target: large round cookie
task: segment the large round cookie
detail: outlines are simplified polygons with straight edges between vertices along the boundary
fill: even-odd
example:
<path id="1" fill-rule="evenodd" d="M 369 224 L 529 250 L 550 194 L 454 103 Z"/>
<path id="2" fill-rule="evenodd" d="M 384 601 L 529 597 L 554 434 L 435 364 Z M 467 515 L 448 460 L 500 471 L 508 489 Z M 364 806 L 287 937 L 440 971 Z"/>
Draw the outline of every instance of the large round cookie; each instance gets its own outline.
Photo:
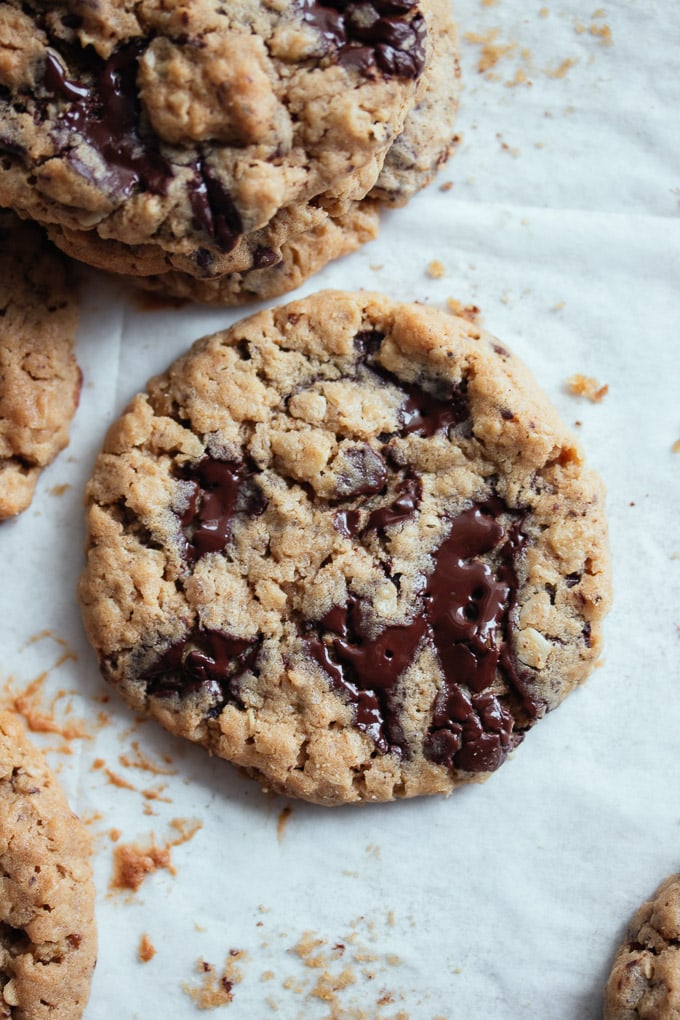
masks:
<path id="1" fill-rule="evenodd" d="M 676 1020 L 680 1013 L 680 873 L 666 879 L 655 892 L 653 897 L 639 908 L 629 925 L 625 941 L 619 948 L 606 986 L 604 1014 L 605 1020 Z"/>
<path id="2" fill-rule="evenodd" d="M 97 948 L 91 861 L 91 841 L 81 821 L 71 812 L 58 781 L 37 750 L 31 745 L 15 715 L 0 711 L 0 1016 L 28 1020 L 74 1020 L 81 1017 L 88 1001 Z"/>
<path id="3" fill-rule="evenodd" d="M 250 269 L 258 248 L 267 248 L 266 227 L 277 230 L 277 216 L 322 199 L 327 208 L 364 197 L 377 178 L 386 154 L 418 97 L 421 76 L 432 48 L 419 0 L 377 0 L 323 5 L 313 0 L 279 3 L 269 0 L 241 0 L 227 4 L 146 1 L 132 5 L 115 0 L 92 4 L 72 0 L 49 5 L 13 1 L 0 4 L 0 202 L 53 227 L 53 235 L 86 252 L 109 242 L 129 247 L 150 274 L 159 263 L 199 276 Z"/>
<path id="4" fill-rule="evenodd" d="M 54 250 L 37 226 L 19 221 L 12 213 L 0 211 L 0 520 L 13 516 L 29 507 L 40 472 L 68 443 L 70 424 L 78 405 L 81 385 L 81 375 L 75 359 L 74 342 L 78 316 L 78 306 L 64 256 Z"/>
<path id="5" fill-rule="evenodd" d="M 329 804 L 447 792 L 461 783 L 482 779 L 498 768 L 531 726 L 588 675 L 601 649 L 600 624 L 610 596 L 603 485 L 583 464 L 581 451 L 525 368 L 500 344 L 467 321 L 374 294 L 327 292 L 252 317 L 198 344 L 139 395 L 111 428 L 89 484 L 87 565 L 79 588 L 84 620 L 104 675 L 133 707 L 246 770 L 271 789 Z"/>

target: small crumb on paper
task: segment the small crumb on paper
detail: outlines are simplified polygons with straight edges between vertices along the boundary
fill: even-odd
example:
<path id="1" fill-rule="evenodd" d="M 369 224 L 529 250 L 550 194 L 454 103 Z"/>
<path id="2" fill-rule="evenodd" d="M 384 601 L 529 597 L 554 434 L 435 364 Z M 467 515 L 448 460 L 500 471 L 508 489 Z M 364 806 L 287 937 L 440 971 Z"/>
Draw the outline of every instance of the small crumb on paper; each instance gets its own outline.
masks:
<path id="1" fill-rule="evenodd" d="M 575 374 L 565 381 L 566 388 L 569 393 L 575 396 L 583 397 L 595 403 L 600 403 L 608 392 L 609 388 L 607 384 L 601 385 L 595 378 L 579 374 Z"/>
<path id="2" fill-rule="evenodd" d="M 247 954 L 241 950 L 231 949 L 220 974 L 215 966 L 201 958 L 196 962 L 196 970 L 201 976 L 200 983 L 191 985 L 185 982 L 181 982 L 181 987 L 185 994 L 190 997 L 198 1008 L 203 1010 L 216 1008 L 227 1004 L 233 1001 L 233 987 L 243 979 L 243 973 L 237 965 L 238 960 L 245 959 Z"/>
<path id="3" fill-rule="evenodd" d="M 277 822 L 277 838 L 280 844 L 283 840 L 286 827 L 292 812 L 292 808 L 290 805 L 286 805 L 281 809 Z"/>
<path id="4" fill-rule="evenodd" d="M 447 310 L 452 314 L 465 319 L 470 322 L 476 323 L 480 322 L 481 314 L 479 307 L 473 304 L 466 305 L 454 298 L 447 298 Z"/>
<path id="5" fill-rule="evenodd" d="M 673 453 L 680 453 L 680 438 L 673 443 L 671 449 Z"/>
<path id="6" fill-rule="evenodd" d="M 431 278 L 438 279 L 443 278 L 446 273 L 445 266 L 438 260 L 432 260 L 427 267 L 427 273 Z"/>
<path id="7" fill-rule="evenodd" d="M 114 849 L 114 873 L 110 883 L 110 889 L 114 891 L 125 890 L 134 893 L 139 889 L 147 876 L 162 868 L 167 870 L 173 875 L 177 874 L 171 862 L 171 849 L 189 841 L 202 827 L 202 823 L 196 820 L 190 821 L 186 819 L 173 819 L 171 823 L 178 834 L 174 839 L 167 840 L 163 846 L 157 846 L 153 834 L 147 847 L 132 843 L 116 845 Z"/>
<path id="8" fill-rule="evenodd" d="M 149 962 L 156 954 L 157 951 L 147 933 L 145 933 L 141 936 L 138 948 L 138 958 L 140 962 L 145 963 Z"/>

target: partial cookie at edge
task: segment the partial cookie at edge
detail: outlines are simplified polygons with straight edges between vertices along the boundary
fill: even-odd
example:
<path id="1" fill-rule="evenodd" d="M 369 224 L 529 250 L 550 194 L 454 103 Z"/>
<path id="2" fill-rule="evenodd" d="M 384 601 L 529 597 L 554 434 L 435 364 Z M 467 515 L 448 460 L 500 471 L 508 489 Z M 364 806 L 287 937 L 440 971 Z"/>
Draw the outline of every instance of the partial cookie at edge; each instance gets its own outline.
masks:
<path id="1" fill-rule="evenodd" d="M 630 922 L 625 940 L 618 949 L 605 989 L 604 1020 L 676 1020 L 680 1013 L 680 874 L 675 874 L 663 881 L 651 899 L 640 907 Z"/>
<path id="2" fill-rule="evenodd" d="M 25 1020 L 79 1020 L 87 1004 L 97 951 L 90 837 L 80 820 L 71 812 L 58 781 L 36 748 L 30 743 L 16 715 L 0 711 L 0 940 L 0 1015 Z"/>
<path id="3" fill-rule="evenodd" d="M 13 214 L 0 211 L 0 405 L 0 520 L 17 514 L 29 506 L 41 471 L 68 444 L 70 424 L 78 406 L 81 384 L 81 374 L 75 359 L 74 343 L 78 317 L 78 305 L 65 257 L 50 246 L 39 227 L 18 220 Z"/>

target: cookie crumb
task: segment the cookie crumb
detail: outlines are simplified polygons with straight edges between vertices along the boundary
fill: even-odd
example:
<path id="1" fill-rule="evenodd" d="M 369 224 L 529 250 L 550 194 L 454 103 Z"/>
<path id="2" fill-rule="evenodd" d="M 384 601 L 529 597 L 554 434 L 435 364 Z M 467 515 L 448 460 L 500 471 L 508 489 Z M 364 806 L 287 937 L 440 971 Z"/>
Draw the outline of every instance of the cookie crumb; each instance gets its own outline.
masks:
<path id="1" fill-rule="evenodd" d="M 671 449 L 673 453 L 680 453 L 680 438 L 673 443 Z"/>
<path id="2" fill-rule="evenodd" d="M 446 271 L 444 265 L 438 260 L 432 260 L 427 267 L 427 273 L 431 278 L 438 279 L 445 277 Z"/>
<path id="3" fill-rule="evenodd" d="M 452 314 L 465 319 L 470 322 L 479 323 L 481 319 L 481 313 L 479 307 L 473 304 L 466 305 L 454 298 L 447 298 L 447 309 Z"/>
<path id="4" fill-rule="evenodd" d="M 570 69 L 578 62 L 574 59 L 570 58 L 565 58 L 556 68 L 545 68 L 545 75 L 549 78 L 555 80 L 565 78 Z"/>
<path id="5" fill-rule="evenodd" d="M 566 388 L 569 393 L 575 396 L 583 397 L 593 402 L 597 403 L 601 402 L 609 390 L 608 384 L 601 385 L 595 378 L 579 374 L 575 374 L 565 381 Z"/>
<path id="6" fill-rule="evenodd" d="M 59 497 L 72 487 L 69 483 L 65 483 L 52 487 L 49 491 L 50 495 Z"/>
<path id="7" fill-rule="evenodd" d="M 453 182 L 448 181 L 443 183 L 439 186 L 439 190 L 443 192 L 449 192 L 453 187 Z"/>
<path id="8" fill-rule="evenodd" d="M 130 843 L 122 844 L 114 848 L 114 874 L 109 885 L 112 891 L 125 890 L 135 893 L 139 889 L 147 876 L 162 868 L 167 870 L 173 875 L 177 874 L 171 862 L 171 849 L 191 839 L 202 826 L 201 822 L 184 819 L 173 819 L 171 825 L 180 833 L 177 837 L 167 841 L 163 847 L 157 846 L 152 835 L 150 844 L 145 847 Z"/>
<path id="9" fill-rule="evenodd" d="M 138 958 L 140 962 L 145 963 L 149 962 L 156 954 L 157 950 L 146 933 L 144 933 L 140 939 L 138 950 Z"/>
<path id="10" fill-rule="evenodd" d="M 203 976 L 200 984 L 192 985 L 182 981 L 181 987 L 185 994 L 193 1000 L 197 1008 L 204 1010 L 216 1008 L 227 1004 L 233 1001 L 233 987 L 243 979 L 242 971 L 235 965 L 237 961 L 246 958 L 247 954 L 241 950 L 231 949 L 226 959 L 222 973 L 218 974 L 215 966 L 200 957 L 196 964 L 196 971 Z"/>

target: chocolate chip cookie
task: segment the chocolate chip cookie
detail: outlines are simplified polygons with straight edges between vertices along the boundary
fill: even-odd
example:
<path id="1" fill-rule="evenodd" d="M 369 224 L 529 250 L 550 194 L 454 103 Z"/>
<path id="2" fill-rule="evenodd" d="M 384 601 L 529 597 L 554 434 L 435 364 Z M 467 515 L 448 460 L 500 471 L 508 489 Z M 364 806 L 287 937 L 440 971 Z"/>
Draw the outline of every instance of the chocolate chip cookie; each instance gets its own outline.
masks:
<path id="1" fill-rule="evenodd" d="M 10 212 L 0 212 L 0 520 L 17 514 L 29 507 L 40 472 L 68 443 L 70 425 L 79 401 L 81 377 L 74 353 L 74 342 L 78 316 L 78 307 L 65 258 L 52 248 L 36 225 L 21 222 Z"/>
<path id="2" fill-rule="evenodd" d="M 674 1020 L 680 1013 L 680 873 L 665 879 L 652 898 L 641 906 L 629 924 L 626 939 L 619 948 L 606 986 L 604 1015 L 607 1020 Z"/>
<path id="3" fill-rule="evenodd" d="M 313 202 L 335 216 L 368 193 L 379 175 L 386 154 L 419 97 L 422 75 L 433 49 L 425 16 L 426 0 L 376 0 L 322 4 L 309 0 L 283 4 L 267 0 L 243 0 L 225 5 L 148 0 L 132 5 L 107 0 L 93 5 L 71 0 L 49 5 L 11 0 L 0 5 L 0 202 L 48 225 L 56 243 L 99 265 L 110 248 L 112 265 L 128 253 L 135 273 L 153 274 L 174 270 L 202 277 L 262 268 L 282 228 L 279 219 Z"/>
<path id="4" fill-rule="evenodd" d="M 88 1000 L 97 947 L 90 838 L 80 820 L 71 812 L 56 777 L 27 738 L 16 716 L 0 711 L 0 1017 L 28 1020 L 75 1020 L 82 1016 Z"/>
<path id="5" fill-rule="evenodd" d="M 198 343 L 137 396 L 111 428 L 89 484 L 87 563 L 79 588 L 84 620 L 105 677 L 133 707 L 240 767 L 268 788 L 327 804 L 439 794 L 494 773 L 533 725 L 588 676 L 599 654 L 610 585 L 603 487 L 584 465 L 582 452 L 530 375 L 507 348 L 466 320 L 370 293 L 326 292 L 259 314 Z"/>

